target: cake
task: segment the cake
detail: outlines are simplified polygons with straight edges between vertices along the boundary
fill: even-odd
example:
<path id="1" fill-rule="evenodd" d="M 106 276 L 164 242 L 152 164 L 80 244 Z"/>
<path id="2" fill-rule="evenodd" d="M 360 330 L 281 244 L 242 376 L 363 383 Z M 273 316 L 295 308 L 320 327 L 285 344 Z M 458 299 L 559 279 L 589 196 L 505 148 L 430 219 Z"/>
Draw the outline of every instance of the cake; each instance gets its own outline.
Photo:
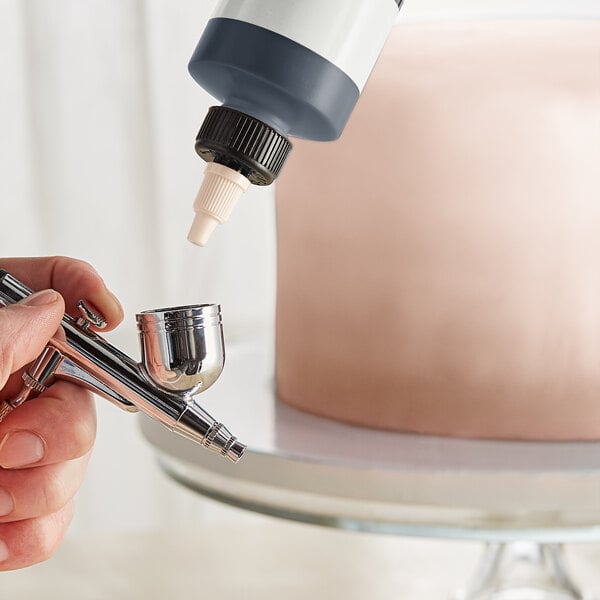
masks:
<path id="1" fill-rule="evenodd" d="M 279 401 L 320 416 L 367 427 L 435 435 L 498 439 L 579 440 L 600 439 L 600 69 L 600 21 L 508 20 L 401 24 L 395 27 L 341 139 L 331 143 L 297 141 L 276 188 L 277 242 L 276 390 Z"/>

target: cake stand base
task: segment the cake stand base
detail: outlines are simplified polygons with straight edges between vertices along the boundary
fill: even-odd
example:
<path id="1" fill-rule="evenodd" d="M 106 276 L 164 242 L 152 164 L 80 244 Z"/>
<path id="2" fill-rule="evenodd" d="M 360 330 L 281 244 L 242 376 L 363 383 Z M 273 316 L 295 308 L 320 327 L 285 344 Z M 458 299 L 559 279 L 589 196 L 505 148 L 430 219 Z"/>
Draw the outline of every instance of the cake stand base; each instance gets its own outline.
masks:
<path id="1" fill-rule="evenodd" d="M 564 565 L 563 550 L 561 544 L 543 544 L 531 542 L 514 542 L 510 543 L 487 543 L 483 557 L 478 567 L 476 574 L 466 588 L 455 595 L 451 600 L 594 600 L 589 597 L 585 597 L 570 578 Z"/>

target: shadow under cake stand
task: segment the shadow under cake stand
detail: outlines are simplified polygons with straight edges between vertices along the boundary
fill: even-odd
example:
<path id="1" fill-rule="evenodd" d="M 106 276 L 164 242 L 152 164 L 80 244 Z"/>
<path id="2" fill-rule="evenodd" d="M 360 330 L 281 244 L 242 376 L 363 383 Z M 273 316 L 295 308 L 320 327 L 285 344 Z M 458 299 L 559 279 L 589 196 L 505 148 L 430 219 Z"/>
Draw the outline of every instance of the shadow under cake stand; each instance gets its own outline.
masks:
<path id="1" fill-rule="evenodd" d="M 452 598 L 463 600 L 562 600 L 587 598 L 569 576 L 563 564 L 562 545 L 567 542 L 600 540 L 600 443 L 554 443 L 482 441 L 412 435 L 355 427 L 298 411 L 276 400 L 273 387 L 273 353 L 271 339 L 229 344 L 226 369 L 211 393 L 202 398 L 204 407 L 229 427 L 248 448 L 244 458 L 235 465 L 170 432 L 152 420 L 142 419 L 142 432 L 156 449 L 161 467 L 175 480 L 204 495 L 238 507 L 291 520 L 351 530 L 402 536 L 479 540 L 485 543 L 484 555 L 470 583 Z"/>

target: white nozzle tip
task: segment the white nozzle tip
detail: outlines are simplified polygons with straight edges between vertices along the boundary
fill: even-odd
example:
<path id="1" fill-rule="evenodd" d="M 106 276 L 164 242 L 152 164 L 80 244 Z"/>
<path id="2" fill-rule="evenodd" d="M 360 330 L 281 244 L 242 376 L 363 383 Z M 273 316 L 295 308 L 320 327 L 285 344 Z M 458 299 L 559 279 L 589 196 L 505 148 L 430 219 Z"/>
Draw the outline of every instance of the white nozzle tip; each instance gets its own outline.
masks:
<path id="1" fill-rule="evenodd" d="M 204 178 L 194 204 L 196 215 L 188 236 L 188 240 L 197 245 L 204 246 L 208 241 L 217 224 L 225 222 L 229 217 L 239 197 L 246 191 L 250 184 L 249 180 L 238 172 L 223 165 L 214 162 L 207 165 Z"/>
<path id="2" fill-rule="evenodd" d="M 187 238 L 189 241 L 198 246 L 205 246 L 207 243 L 216 227 L 220 223 L 214 217 L 204 212 L 197 212 Z"/>

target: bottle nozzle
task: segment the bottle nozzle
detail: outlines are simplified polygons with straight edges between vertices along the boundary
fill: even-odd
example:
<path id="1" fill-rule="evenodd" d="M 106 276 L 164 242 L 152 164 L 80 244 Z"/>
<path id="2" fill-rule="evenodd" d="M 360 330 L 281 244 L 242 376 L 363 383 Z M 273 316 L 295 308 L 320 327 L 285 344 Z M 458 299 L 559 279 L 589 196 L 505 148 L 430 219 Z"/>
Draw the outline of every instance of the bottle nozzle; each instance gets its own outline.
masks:
<path id="1" fill-rule="evenodd" d="M 188 236 L 188 240 L 197 245 L 202 246 L 206 244 L 217 225 L 225 222 L 231 214 L 239 197 L 248 189 L 250 182 L 247 178 L 237 171 L 218 163 L 210 162 L 206 167 L 204 178 L 194 204 L 194 208 L 196 215 Z"/>

